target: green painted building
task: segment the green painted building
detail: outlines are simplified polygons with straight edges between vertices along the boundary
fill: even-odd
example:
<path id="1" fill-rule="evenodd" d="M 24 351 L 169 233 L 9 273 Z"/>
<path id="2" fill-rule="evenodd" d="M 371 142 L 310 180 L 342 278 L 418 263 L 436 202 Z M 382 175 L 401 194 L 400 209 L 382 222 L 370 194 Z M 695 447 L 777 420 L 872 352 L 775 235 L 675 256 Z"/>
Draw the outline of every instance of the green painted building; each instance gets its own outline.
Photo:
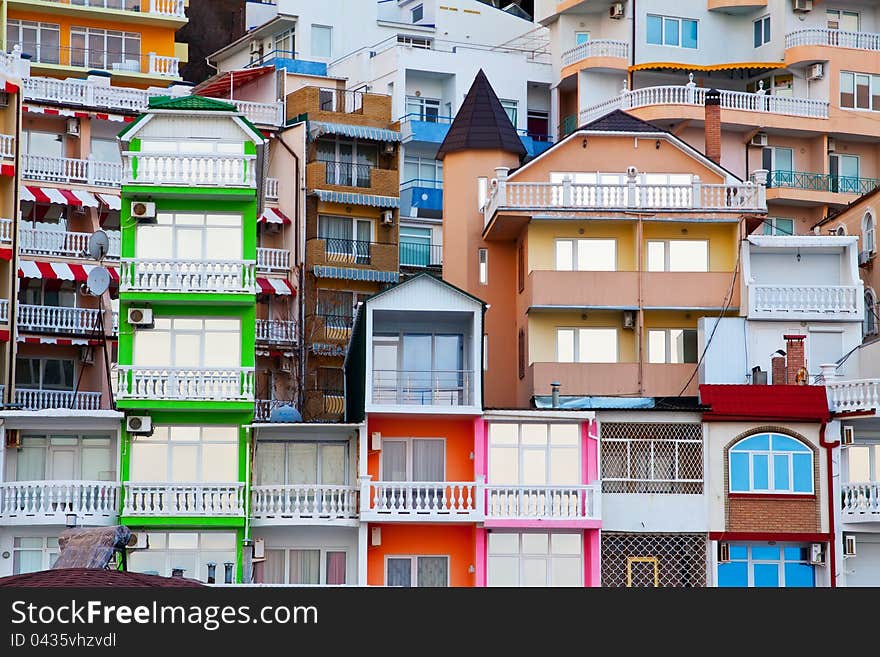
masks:
<path id="1" fill-rule="evenodd" d="M 249 443 L 254 407 L 256 278 L 256 224 L 260 202 L 258 183 L 264 140 L 260 132 L 228 103 L 197 97 L 152 99 L 149 109 L 120 133 L 125 170 L 122 189 L 119 353 L 117 379 L 117 407 L 127 414 L 121 441 L 122 521 L 138 534 L 139 542 L 130 559 L 130 569 L 168 575 L 179 568 L 185 577 L 207 580 L 210 563 L 216 564 L 216 581 L 222 582 L 230 566 L 236 582 L 242 574 L 242 546 L 248 509 Z"/>

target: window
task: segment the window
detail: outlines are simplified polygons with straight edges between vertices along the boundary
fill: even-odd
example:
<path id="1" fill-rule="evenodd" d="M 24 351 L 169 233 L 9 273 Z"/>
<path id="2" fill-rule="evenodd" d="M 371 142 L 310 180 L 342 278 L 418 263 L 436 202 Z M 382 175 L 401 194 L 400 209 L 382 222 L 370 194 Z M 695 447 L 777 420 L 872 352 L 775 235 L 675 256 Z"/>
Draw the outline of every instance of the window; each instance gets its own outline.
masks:
<path id="1" fill-rule="evenodd" d="M 435 264 L 440 260 L 439 253 L 432 253 L 432 229 L 407 226 L 400 226 L 399 240 L 400 244 L 400 264 L 404 266 L 425 267 Z"/>
<path id="2" fill-rule="evenodd" d="M 518 116 L 517 115 L 517 108 L 518 102 L 515 100 L 508 100 L 500 99 L 501 104 L 512 124 L 516 129 Z"/>
<path id="3" fill-rule="evenodd" d="M 382 445 L 380 481 L 438 482 L 445 482 L 445 439 L 382 439 Z"/>
<path id="4" fill-rule="evenodd" d="M 484 248 L 480 248 L 478 251 L 478 269 L 479 283 L 484 285 L 488 284 L 488 249 Z"/>
<path id="5" fill-rule="evenodd" d="M 414 48 L 424 49 L 428 50 L 432 49 L 433 40 L 429 38 L 414 37 L 409 35 L 397 35 L 397 43 L 403 45 Z M 388 95 L 392 95 L 390 92 Z"/>
<path id="6" fill-rule="evenodd" d="M 862 221 L 862 227 L 863 249 L 870 253 L 874 253 L 876 250 L 875 227 L 875 221 L 873 217 L 873 213 L 869 211 L 864 214 Z"/>
<path id="7" fill-rule="evenodd" d="M 184 155 L 201 154 L 243 154 L 245 144 L 241 141 L 224 141 L 215 138 L 198 137 L 184 140 L 173 138 L 158 138 L 141 140 L 140 153 L 158 153 L 163 155 L 180 153 Z"/>
<path id="8" fill-rule="evenodd" d="M 421 4 L 411 9 L 411 22 L 414 24 L 419 23 L 424 17 L 424 6 Z"/>
<path id="9" fill-rule="evenodd" d="M 763 223 L 763 227 L 762 231 L 764 235 L 794 235 L 794 220 L 789 218 L 768 217 Z"/>
<path id="10" fill-rule="evenodd" d="M 526 259 L 524 243 L 520 241 L 517 248 L 517 274 L 518 290 L 520 293 L 524 291 L 526 268 Z"/>
<path id="11" fill-rule="evenodd" d="M 64 434 L 50 435 L 23 435 L 15 466 L 15 481 L 65 480 L 90 481 L 115 481 L 115 457 L 112 440 L 109 436 Z"/>
<path id="12" fill-rule="evenodd" d="M 312 24 L 311 29 L 311 52 L 313 57 L 324 58 L 330 58 L 332 55 L 332 27 Z"/>
<path id="13" fill-rule="evenodd" d="M 880 111 L 880 75 L 875 75 L 841 71 L 840 76 L 840 108 L 864 110 Z"/>
<path id="14" fill-rule="evenodd" d="M 350 329 L 355 310 L 358 304 L 359 295 L 353 292 L 319 289 L 317 294 L 316 313 L 325 317 L 325 324 L 328 318 L 336 318 L 345 324 L 344 328 Z M 343 328 L 341 322 L 338 327 Z"/>
<path id="15" fill-rule="evenodd" d="M 590 33 L 587 31 L 575 31 L 575 41 L 576 45 L 581 45 L 587 43 L 590 39 Z"/>
<path id="16" fill-rule="evenodd" d="M 277 56 L 295 59 L 295 28 L 291 28 L 275 35 L 274 40 L 274 49 Z"/>
<path id="17" fill-rule="evenodd" d="M 784 493 L 813 494 L 813 451 L 797 439 L 777 433 L 762 433 L 742 439 L 729 450 L 729 489 L 731 493 Z"/>
<path id="18" fill-rule="evenodd" d="M 618 361 L 617 329 L 611 328 L 557 328 L 557 362 L 606 363 L 614 363 Z"/>
<path id="19" fill-rule="evenodd" d="M 404 332 L 395 334 L 374 332 L 373 343 L 373 402 L 389 404 L 435 404 L 460 405 L 469 403 L 470 383 L 468 379 L 470 372 L 464 353 L 465 336 L 460 333 L 433 333 L 427 332 Z"/>
<path id="20" fill-rule="evenodd" d="M 378 166 L 378 149 L 375 144 L 344 140 L 337 140 L 327 138 L 317 141 L 317 158 L 319 162 L 325 163 L 325 183 L 333 185 L 371 187 L 371 171 Z"/>
<path id="21" fill-rule="evenodd" d="M 192 261 L 212 260 L 237 261 L 242 259 L 242 216 L 238 214 L 191 213 L 172 213 L 158 212 L 156 224 L 139 223 L 136 228 L 136 258 L 145 260 L 154 259 L 170 259 Z"/>
<path id="22" fill-rule="evenodd" d="M 557 239 L 555 243 L 556 250 L 555 267 L 557 271 L 616 271 L 616 239 Z"/>
<path id="23" fill-rule="evenodd" d="M 874 443 L 862 443 L 857 445 L 851 445 L 844 450 L 847 464 L 845 482 L 850 483 L 861 483 L 874 482 L 880 480 L 880 444 Z"/>
<path id="24" fill-rule="evenodd" d="M 826 14 L 827 28 L 831 30 L 839 30 L 852 32 L 856 32 L 860 31 L 860 16 L 858 12 L 838 10 L 839 9 L 827 9 Z"/>
<path id="25" fill-rule="evenodd" d="M 668 240 L 662 241 L 648 240 L 647 245 L 647 271 L 692 272 L 704 272 L 709 271 L 708 249 L 709 245 L 708 241 L 702 240 Z"/>
<path id="26" fill-rule="evenodd" d="M 31 54 L 33 62 L 55 64 L 60 63 L 60 25 L 48 23 L 7 19 L 7 50 L 11 51 L 14 44 L 21 44 L 23 54 Z"/>
<path id="27" fill-rule="evenodd" d="M 698 48 L 698 20 L 679 18 L 654 15 L 647 15 L 647 43 L 653 45 L 661 45 L 694 49 Z"/>
<path id="28" fill-rule="evenodd" d="M 74 390 L 75 370 L 74 359 L 18 357 L 16 364 L 16 386 L 21 388 L 43 390 L 57 390 L 70 391 Z"/>
<path id="29" fill-rule="evenodd" d="M 863 324 L 863 335 L 872 335 L 877 333 L 876 297 L 873 291 L 869 287 L 865 291 L 864 299 L 865 307 L 865 318 Z"/>
<path id="30" fill-rule="evenodd" d="M 23 130 L 21 147 L 23 152 L 32 155 L 41 155 L 53 157 L 64 157 L 65 153 L 64 135 L 51 132 L 44 132 L 29 130 Z"/>
<path id="31" fill-rule="evenodd" d="M 583 540 L 581 533 L 510 533 L 494 531 L 488 535 L 487 585 L 491 587 L 582 587 L 584 583 L 584 572 L 582 564 Z"/>
<path id="32" fill-rule="evenodd" d="M 650 363 L 697 363 L 697 329 L 649 329 L 648 334 L 648 354 Z"/>
<path id="33" fill-rule="evenodd" d="M 482 343 L 482 367 L 484 371 L 488 371 L 489 367 L 488 350 L 488 334 L 483 334 Z"/>
<path id="34" fill-rule="evenodd" d="M 771 41 L 771 19 L 769 15 L 761 18 L 753 22 L 754 38 L 754 47 L 759 47 Z"/>
<path id="35" fill-rule="evenodd" d="M 440 110 L 441 100 L 439 99 L 408 95 L 406 98 L 406 113 L 408 117 L 414 120 L 429 122 L 436 122 L 440 121 Z M 448 119 L 451 117 L 442 117 Z"/>
<path id="36" fill-rule="evenodd" d="M 239 439 L 237 426 L 184 426 L 156 426 L 151 436 L 139 436 L 131 442 L 131 482 L 218 483 L 235 482 L 239 480 L 238 466 Z"/>
<path id="37" fill-rule="evenodd" d="M 60 554 L 57 537 L 17 537 L 13 538 L 13 555 L 12 574 L 17 575 L 50 569 Z"/>
<path id="38" fill-rule="evenodd" d="M 810 563 L 810 545 L 790 544 L 730 544 L 730 561 L 718 564 L 718 587 L 811 587 L 815 585 L 813 567 Z"/>
<path id="39" fill-rule="evenodd" d="M 831 192 L 835 192 L 861 194 L 860 165 L 860 156 L 833 154 L 830 157 Z"/>
<path id="40" fill-rule="evenodd" d="M 237 368 L 241 366 L 241 329 L 240 320 L 236 318 L 217 318 L 155 317 L 153 329 L 136 331 L 134 335 L 133 364 L 139 367 L 220 368 Z"/>
<path id="41" fill-rule="evenodd" d="M 273 584 L 316 585 L 346 585 L 346 570 L 347 554 L 345 550 L 305 549 L 265 549 L 266 560 L 263 565 L 262 583 Z"/>
<path id="42" fill-rule="evenodd" d="M 139 33 L 118 31 L 87 27 L 71 27 L 70 33 L 71 45 L 71 65 L 93 68 L 120 70 L 139 72 L 147 72 L 141 70 L 141 37 Z"/>
<path id="43" fill-rule="evenodd" d="M 580 445 L 580 426 L 576 424 L 506 423 L 495 422 L 489 424 L 489 458 L 488 481 L 494 485 L 517 485 L 534 486 L 555 485 L 564 486 L 582 484 Z M 490 496 L 489 505 L 493 501 Z"/>
<path id="44" fill-rule="evenodd" d="M 41 306 L 72 308 L 77 307 L 77 295 L 75 283 L 71 281 L 62 281 L 55 279 L 22 279 L 20 298 L 23 304 Z M 54 240 L 42 234 L 38 239 L 33 233 L 22 232 L 22 242 L 32 248 L 40 248 L 48 241 L 59 245 L 63 244 L 64 235 L 63 231 L 66 227 L 66 220 L 55 224 L 43 223 L 38 223 L 34 226 L 41 230 L 54 230 L 59 235 Z"/>
<path id="45" fill-rule="evenodd" d="M 208 562 L 216 563 L 216 582 L 223 582 L 225 577 L 225 562 L 236 564 L 236 534 L 232 532 L 209 531 L 199 532 L 157 532 L 149 531 L 146 538 L 149 548 L 130 551 L 128 557 L 129 570 L 133 572 L 150 573 L 168 577 L 172 575 L 172 569 L 182 568 L 184 577 L 207 581 Z M 235 581 L 235 568 L 233 564 L 233 581 Z"/>
<path id="46" fill-rule="evenodd" d="M 371 248 L 373 228 L 373 222 L 369 219 L 355 219 L 351 217 L 343 217 L 320 215 L 318 223 L 318 238 L 324 240 L 326 255 L 336 262 L 351 262 L 359 264 L 369 264 L 371 260 Z"/>
<path id="47" fill-rule="evenodd" d="M 518 332 L 517 350 L 518 368 L 518 375 L 519 379 L 523 379 L 525 377 L 526 369 L 526 353 L 525 334 L 524 329 L 520 328 Z"/>
<path id="48" fill-rule="evenodd" d="M 536 141 L 546 142 L 549 137 L 549 111 L 529 109 L 527 112 L 527 134 Z"/>
<path id="49" fill-rule="evenodd" d="M 449 587 L 449 556 L 443 556 L 387 556 L 386 561 L 386 586 L 411 587 Z"/>
<path id="50" fill-rule="evenodd" d="M 348 443 L 341 441 L 313 442 L 300 441 L 278 442 L 264 442 L 260 441 L 255 452 L 254 477 L 256 485 L 278 484 L 283 485 L 315 484 L 330 485 L 345 485 L 349 482 L 348 469 Z"/>
<path id="51" fill-rule="evenodd" d="M 769 186 L 778 186 L 793 185 L 795 182 L 793 159 L 793 149 L 789 148 L 775 147 L 767 147 L 762 149 L 762 166 L 770 172 L 769 181 Z"/>
<path id="52" fill-rule="evenodd" d="M 442 189 L 443 173 L 442 162 L 432 158 L 407 155 L 404 159 L 404 185 L 408 182 L 413 183 L 418 186 Z"/>
<path id="53" fill-rule="evenodd" d="M 115 139 L 105 139 L 92 137 L 90 143 L 90 148 L 89 159 L 104 162 L 121 163 L 121 156 L 118 145 Z"/>

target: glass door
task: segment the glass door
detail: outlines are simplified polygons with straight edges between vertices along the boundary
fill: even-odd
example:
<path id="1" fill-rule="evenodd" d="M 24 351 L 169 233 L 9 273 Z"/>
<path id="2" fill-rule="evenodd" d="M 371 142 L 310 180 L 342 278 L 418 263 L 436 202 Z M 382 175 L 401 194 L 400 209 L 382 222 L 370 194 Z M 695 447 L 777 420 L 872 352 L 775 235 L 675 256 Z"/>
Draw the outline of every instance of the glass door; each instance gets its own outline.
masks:
<path id="1" fill-rule="evenodd" d="M 401 369 L 401 402 L 405 404 L 431 404 L 432 376 L 432 336 L 428 334 L 404 334 Z"/>

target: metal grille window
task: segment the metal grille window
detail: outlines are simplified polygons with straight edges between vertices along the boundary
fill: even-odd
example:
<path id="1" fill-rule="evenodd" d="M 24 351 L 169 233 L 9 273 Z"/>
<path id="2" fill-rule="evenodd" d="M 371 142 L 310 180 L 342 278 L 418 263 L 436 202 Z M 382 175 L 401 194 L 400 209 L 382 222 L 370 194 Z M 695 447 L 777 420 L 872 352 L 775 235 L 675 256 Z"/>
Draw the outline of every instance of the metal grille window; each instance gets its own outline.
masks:
<path id="1" fill-rule="evenodd" d="M 706 534 L 642 534 L 602 532 L 602 587 L 706 587 Z"/>
<path id="2" fill-rule="evenodd" d="M 623 423 L 603 423 L 601 443 L 602 488 L 604 493 L 656 493 L 701 494 L 703 490 L 703 466 L 702 433 L 701 424 Z"/>

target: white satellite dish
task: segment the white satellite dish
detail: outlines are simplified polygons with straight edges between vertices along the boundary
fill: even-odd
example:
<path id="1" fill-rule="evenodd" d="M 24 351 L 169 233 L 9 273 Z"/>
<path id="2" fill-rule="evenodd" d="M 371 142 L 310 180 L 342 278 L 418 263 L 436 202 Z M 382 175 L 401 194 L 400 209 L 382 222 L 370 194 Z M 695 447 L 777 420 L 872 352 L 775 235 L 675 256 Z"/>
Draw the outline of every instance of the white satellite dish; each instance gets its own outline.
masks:
<path id="1" fill-rule="evenodd" d="M 110 275 L 106 268 L 100 267 L 95 267 L 89 272 L 86 283 L 86 293 L 92 296 L 101 296 L 106 292 L 110 284 Z"/>
<path id="2" fill-rule="evenodd" d="M 106 233 L 102 230 L 98 230 L 89 236 L 87 249 L 90 256 L 93 259 L 100 262 L 109 253 L 109 239 Z"/>

